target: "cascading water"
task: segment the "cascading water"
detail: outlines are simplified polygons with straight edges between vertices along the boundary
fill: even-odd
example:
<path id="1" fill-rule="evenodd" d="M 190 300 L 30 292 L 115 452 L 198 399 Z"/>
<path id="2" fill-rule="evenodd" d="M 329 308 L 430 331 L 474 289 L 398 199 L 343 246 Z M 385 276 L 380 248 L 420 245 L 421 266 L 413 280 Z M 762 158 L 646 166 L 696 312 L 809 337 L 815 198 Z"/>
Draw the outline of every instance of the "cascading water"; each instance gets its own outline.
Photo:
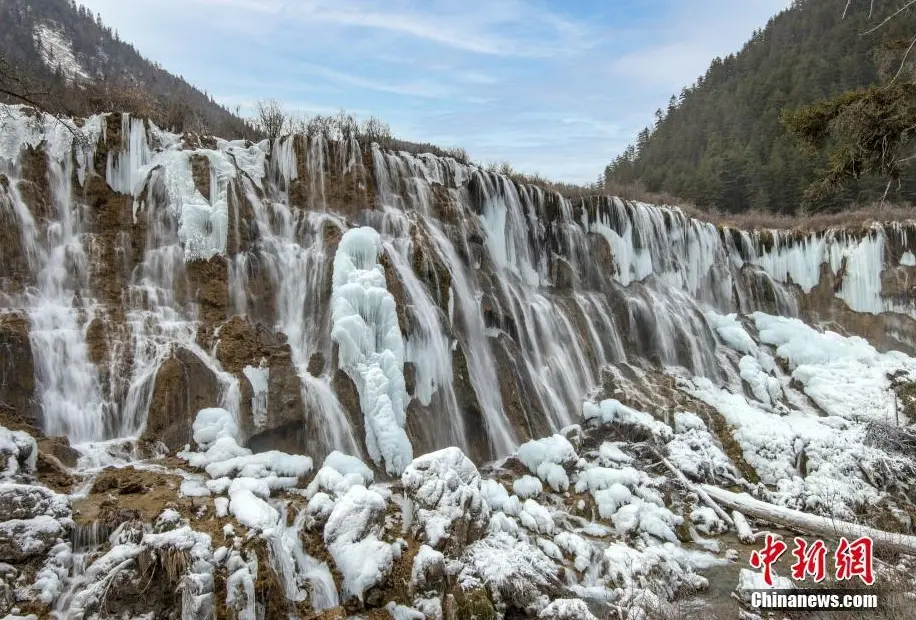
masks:
<path id="1" fill-rule="evenodd" d="M 372 226 L 380 235 L 375 295 L 384 289 L 394 300 L 403 342 L 401 375 L 413 384 L 403 397 L 404 427 L 417 454 L 453 444 L 483 460 L 508 454 L 520 441 L 574 422 L 582 397 L 598 387 L 603 366 L 625 361 L 685 367 L 689 373 L 714 377 L 721 371 L 704 311 L 746 313 L 762 307 L 790 316 L 799 313 L 801 296 L 821 285 L 822 265 L 838 281 L 826 297 L 854 311 L 916 318 L 912 300 L 881 288 L 892 269 L 899 287 L 912 286 L 913 237 L 905 227 L 876 227 L 858 234 L 830 231 L 802 237 L 784 232 L 746 233 L 690 219 L 678 210 L 603 198 L 568 199 L 447 158 L 363 148 L 358 142 L 300 136 L 256 144 L 220 141 L 205 149 L 130 116 L 99 116 L 83 122 L 86 146 L 55 118 L 31 118 L 22 108 L 11 107 L 0 116 L 0 208 L 14 227 L 24 269 L 0 273 L 4 281 L 22 280 L 2 292 L 2 310 L 27 316 L 43 429 L 81 443 L 144 433 L 161 367 L 181 350 L 197 360 L 220 388 L 207 404 L 254 417 L 249 433 L 265 433 L 296 415 L 314 421 L 316 456 L 334 449 L 357 454 L 367 447 L 366 410 L 358 417 L 339 384 L 339 350 L 332 337 L 332 270 L 342 235 L 356 226 Z M 234 316 L 254 334 L 265 325 L 272 345 L 227 369 L 221 361 L 233 335 L 222 328 Z M 124 228 L 107 237 L 86 196 L 101 180 L 108 196 L 128 195 Z M 290 405 L 276 423 L 277 398 L 289 400 L 290 386 L 270 359 L 288 349 L 302 410 Z M 107 325 L 104 361 L 87 347 L 87 330 L 94 318 Z M 115 294 L 104 296 L 92 273 L 126 273 Z M 39 179 L 24 163 L 30 146 L 46 164 Z M 50 187 L 47 208 L 27 190 L 29 183 Z M 117 256 L 124 264 L 98 265 L 108 256 Z M 114 246 L 108 253 L 94 249 L 101 242 Z M 363 316 L 370 327 L 379 316 Z"/>
<path id="2" fill-rule="evenodd" d="M 0 153 L 0 170 L 5 176 L 6 203 L 16 222 L 28 269 L 21 294 L 8 299 L 7 304 L 24 309 L 30 320 L 30 339 L 44 427 L 50 435 L 67 435 L 75 444 L 101 438 L 105 434 L 106 415 L 109 405 L 102 393 L 97 373 L 88 356 L 84 329 L 96 311 L 88 290 L 88 256 L 83 240 L 85 217 L 83 206 L 74 200 L 71 186 L 76 159 L 81 179 L 90 153 L 74 140 L 77 130 L 74 126 L 50 117 L 28 118 L 0 114 L 0 135 L 4 136 Z M 28 183 L 48 187 L 44 217 L 39 219 L 25 202 L 18 186 Z M 37 151 L 37 158 L 45 158 L 46 178 L 22 179 L 24 156 Z M 97 135 L 100 123 L 92 122 L 83 127 L 88 136 Z"/>

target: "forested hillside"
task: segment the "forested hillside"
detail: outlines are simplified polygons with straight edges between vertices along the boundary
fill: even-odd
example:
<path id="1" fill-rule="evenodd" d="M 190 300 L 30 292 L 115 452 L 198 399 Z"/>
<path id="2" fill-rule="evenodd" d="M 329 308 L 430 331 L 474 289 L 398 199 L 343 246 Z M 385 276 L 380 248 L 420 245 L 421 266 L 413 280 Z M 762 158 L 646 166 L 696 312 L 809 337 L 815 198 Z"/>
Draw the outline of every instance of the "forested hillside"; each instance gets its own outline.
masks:
<path id="1" fill-rule="evenodd" d="M 72 0 L 0 0 L 0 102 L 23 103 L 21 96 L 51 111 L 71 115 L 85 115 L 101 111 L 122 110 L 145 116 L 163 125 L 179 130 L 218 134 L 227 138 L 253 136 L 254 130 L 249 124 L 180 77 L 173 75 L 146 59 L 130 44 L 123 41 L 96 16 Z"/>
<path id="2" fill-rule="evenodd" d="M 846 2 L 835 0 L 797 0 L 791 7 L 773 18 L 763 30 L 755 32 L 739 54 L 715 59 L 703 77 L 671 99 L 667 110 L 657 110 L 655 127 L 643 129 L 635 143 L 605 169 L 606 185 L 637 184 L 652 192 L 667 192 L 703 206 L 734 212 L 758 210 L 795 213 L 803 203 L 814 209 L 837 208 L 881 199 L 888 186 L 886 178 L 869 174 L 827 195 L 804 195 L 828 163 L 825 153 L 807 148 L 789 133 L 781 118 L 802 106 L 846 92 L 888 82 L 897 74 L 916 29 L 916 7 L 912 7 L 876 28 L 902 4 L 894 2 L 850 2 L 844 17 Z M 889 189 L 888 198 L 899 203 L 916 199 L 916 177 L 906 173 Z M 896 77 L 898 81 L 913 79 L 909 66 Z"/>

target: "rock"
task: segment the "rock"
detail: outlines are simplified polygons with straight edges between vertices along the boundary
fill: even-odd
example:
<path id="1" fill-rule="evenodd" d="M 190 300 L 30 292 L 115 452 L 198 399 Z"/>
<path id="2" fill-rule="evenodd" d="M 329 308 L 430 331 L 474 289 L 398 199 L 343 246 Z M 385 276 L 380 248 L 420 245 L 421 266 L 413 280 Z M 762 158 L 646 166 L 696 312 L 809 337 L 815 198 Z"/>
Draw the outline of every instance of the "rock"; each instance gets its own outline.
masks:
<path id="1" fill-rule="evenodd" d="M 346 620 L 347 615 L 345 609 L 342 607 L 337 607 L 326 610 L 313 618 L 313 620 Z"/>
<path id="2" fill-rule="evenodd" d="M 404 362 L 403 372 L 405 383 L 405 387 L 408 395 L 413 396 L 415 392 L 416 384 L 416 365 L 411 362 Z"/>
<path id="3" fill-rule="evenodd" d="M 39 480 L 48 487 L 63 493 L 69 493 L 75 483 L 74 479 L 67 470 L 58 458 L 50 454 L 40 451 L 38 455 L 37 468 L 36 473 Z"/>
<path id="4" fill-rule="evenodd" d="M 216 356 L 225 370 L 234 374 L 239 374 L 245 366 L 259 366 L 261 359 L 269 356 L 280 344 L 276 334 L 261 323 L 253 323 L 249 320 L 240 316 L 235 316 L 219 326 L 216 336 L 217 341 Z"/>
<path id="5" fill-rule="evenodd" d="M 468 445 L 472 448 L 471 456 L 474 461 L 481 462 L 495 458 L 487 431 L 484 414 L 477 397 L 476 391 L 472 383 L 463 347 L 459 344 L 454 350 L 452 355 L 453 377 L 453 387 L 458 404 L 464 414 L 465 430 Z"/>
<path id="6" fill-rule="evenodd" d="M 578 278 L 573 268 L 567 260 L 559 257 L 555 257 L 550 266 L 550 278 L 555 288 L 566 290 L 574 288 L 578 282 Z"/>
<path id="7" fill-rule="evenodd" d="M 86 329 L 86 336 L 87 354 L 90 362 L 97 365 L 101 364 L 106 359 L 107 349 L 108 347 L 106 329 L 103 321 L 98 318 L 94 318 L 88 325 Z"/>
<path id="8" fill-rule="evenodd" d="M 0 485 L 0 521 L 21 520 L 27 520 L 42 516 L 47 516 L 55 518 L 62 518 L 70 515 L 70 502 L 68 496 L 56 493 L 42 486 L 23 484 L 15 484 L 7 483 Z"/>
<path id="9" fill-rule="evenodd" d="M 33 518 L 20 520 L 16 519 L 0 523 L 0 561 L 21 562 L 35 556 L 44 555 L 64 534 L 63 527 L 59 521 L 49 516 L 44 515 Z"/>
<path id="10" fill-rule="evenodd" d="M 219 399 L 219 383 L 212 371 L 192 352 L 179 346 L 172 356 L 164 361 L 157 372 L 145 431 L 142 438 L 151 441 L 160 441 L 172 450 L 180 449 L 192 441 L 191 428 L 194 417 L 200 409 L 217 406 Z"/>
<path id="11" fill-rule="evenodd" d="M 206 261 L 202 260 L 191 261 L 186 264 L 188 284 L 188 292 L 191 298 L 198 306 L 202 325 L 197 338 L 208 345 L 207 340 L 212 334 L 216 324 L 226 319 L 229 302 L 228 279 L 228 266 L 226 257 L 217 255 Z"/>
<path id="12" fill-rule="evenodd" d="M 37 411 L 35 396 L 34 362 L 29 337 L 29 323 L 27 318 L 20 314 L 12 313 L 10 314 L 0 314 L 0 410 L 11 411 L 28 423 L 35 424 Z"/>
<path id="13" fill-rule="evenodd" d="M 378 262 L 382 267 L 384 272 L 386 283 L 386 288 L 395 301 L 397 318 L 401 333 L 405 336 L 410 332 L 411 320 L 407 313 L 408 307 L 406 292 L 403 285 L 398 277 L 387 253 L 383 252 L 379 257 Z"/>
<path id="14" fill-rule="evenodd" d="M 190 161 L 192 176 L 196 188 L 206 200 L 210 201 L 211 191 L 211 176 L 209 159 L 205 156 L 194 152 L 190 157 Z"/>
<path id="15" fill-rule="evenodd" d="M 326 363 L 325 356 L 320 352 L 315 352 L 310 356 L 307 368 L 307 372 L 313 376 L 317 377 L 323 374 Z"/>
<path id="16" fill-rule="evenodd" d="M 458 551 L 484 535 L 491 510 L 480 494 L 480 475 L 473 463 L 458 448 L 452 447 L 415 458 L 405 470 L 401 479 L 406 495 L 414 504 L 417 535 L 424 536 L 430 547 Z"/>
<path id="17" fill-rule="evenodd" d="M 52 456 L 58 460 L 62 464 L 68 467 L 75 467 L 80 453 L 71 446 L 67 437 L 60 436 L 58 437 L 42 437 L 37 441 L 39 452 Z"/>
<path id="18" fill-rule="evenodd" d="M 456 620 L 494 620 L 497 616 L 495 608 L 489 598 L 485 589 L 476 589 L 465 592 L 460 588 L 458 588 L 454 601 L 455 616 Z"/>
<path id="19" fill-rule="evenodd" d="M 365 421 L 362 413 L 359 394 L 355 384 L 349 376 L 342 370 L 336 369 L 332 377 L 331 386 L 349 419 L 353 434 L 359 443 L 363 454 L 367 452 L 365 444 Z"/>
<path id="20" fill-rule="evenodd" d="M 269 359 L 270 374 L 268 384 L 268 406 L 267 427 L 275 427 L 290 423 L 302 423 L 305 418 L 305 407 L 302 400 L 301 385 L 297 370 L 292 360 L 291 352 L 287 348 L 276 352 Z"/>
<path id="21" fill-rule="evenodd" d="M 294 453 L 305 453 L 317 458 L 323 458 L 330 448 L 325 443 L 324 420 L 314 411 L 310 410 L 303 399 L 303 387 L 288 346 L 283 346 L 274 352 L 269 358 L 267 417 L 262 428 L 254 429 L 249 420 L 244 420 L 242 426 L 243 436 L 248 436 L 247 446 L 256 452 L 274 449 Z"/>

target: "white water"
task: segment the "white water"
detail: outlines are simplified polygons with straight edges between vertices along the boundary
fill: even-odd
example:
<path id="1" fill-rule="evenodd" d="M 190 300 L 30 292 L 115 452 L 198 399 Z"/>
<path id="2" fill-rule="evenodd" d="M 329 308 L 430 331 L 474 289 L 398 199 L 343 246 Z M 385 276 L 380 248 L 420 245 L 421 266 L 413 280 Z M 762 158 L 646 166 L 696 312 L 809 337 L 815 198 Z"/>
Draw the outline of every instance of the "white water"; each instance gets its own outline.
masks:
<path id="1" fill-rule="evenodd" d="M 277 506 L 280 514 L 279 528 L 268 536 L 270 563 L 283 583 L 287 600 L 298 601 L 308 600 L 313 611 L 320 612 L 339 606 L 339 599 L 337 589 L 330 570 L 326 563 L 320 562 L 308 554 L 303 548 L 300 535 L 305 525 L 307 514 L 305 510 L 298 512 L 291 526 L 286 526 L 288 506 L 284 503 Z"/>
<path id="2" fill-rule="evenodd" d="M 143 431 L 158 368 L 179 346 L 200 358 L 222 386 L 218 404 L 238 415 L 241 410 L 239 378 L 224 372 L 212 354 L 198 346 L 199 310 L 188 284 L 188 261 L 227 255 L 229 311 L 275 329 L 286 337 L 308 416 L 318 418 L 323 448 L 359 453 L 359 439 L 331 387 L 331 363 L 316 377 L 306 371 L 314 353 L 332 361 L 330 271 L 337 238 L 348 226 L 370 224 L 382 234 L 382 251 L 403 291 L 403 359 L 416 367 L 414 398 L 426 417 L 415 422 L 424 429 L 423 452 L 453 444 L 468 450 L 468 412 L 462 410 L 453 375 L 453 354 L 461 347 L 494 458 L 514 449 L 521 432 L 507 416 L 503 389 L 516 382 L 527 419 L 554 430 L 574 420 L 582 397 L 597 387 L 602 366 L 626 360 L 685 366 L 691 373 L 714 377 L 721 370 L 703 311 L 748 312 L 767 305 L 791 315 L 799 308 L 790 282 L 807 291 L 817 285 L 822 264 L 842 279 L 835 296 L 857 312 L 893 312 L 916 317 L 914 303 L 881 297 L 881 274 L 895 248 L 894 266 L 910 264 L 914 249 L 902 227 L 878 227 L 864 237 L 831 231 L 801 239 L 776 231 L 772 250 L 756 234 L 722 229 L 686 217 L 678 210 L 612 200 L 566 199 L 448 159 L 371 149 L 371 175 L 356 142 L 339 145 L 323 139 L 283 139 L 275 145 L 219 142 L 216 150 L 197 150 L 210 164 L 210 195 L 199 194 L 190 171 L 190 150 L 181 149 L 180 138 L 126 115 L 120 120 L 121 145 L 109 151 L 102 173 L 111 188 L 134 196 L 133 219 L 145 231 L 119 230 L 117 251 L 126 258 L 141 250 L 135 264 L 130 260 L 121 308 L 113 309 L 94 298 L 94 225 L 81 198 L 92 150 L 73 146 L 72 134 L 53 118 L 31 123 L 16 107 L 0 118 L 0 169 L 11 182 L 0 191 L 0 210 L 18 229 L 27 274 L 25 291 L 4 292 L 0 299 L 4 311 L 20 310 L 29 316 L 43 426 L 51 434 L 65 434 L 78 443 L 133 436 Z M 52 204 L 47 217 L 22 197 L 22 146 L 33 145 L 47 152 Z M 114 310 L 123 311 L 124 321 L 108 332 L 106 366 L 97 369 L 89 360 L 85 331 L 93 317 L 109 323 Z M 341 203 L 328 174 L 371 189 L 377 209 L 331 213 Z M 447 271 L 449 304 L 414 269 L 418 251 Z M 270 371 L 266 366 L 250 383 L 258 383 L 250 408 L 258 425 L 267 418 Z M 90 136 L 103 136 L 106 120 L 98 116 L 83 125 Z M 304 182 L 304 204 L 289 205 L 292 186 Z"/>

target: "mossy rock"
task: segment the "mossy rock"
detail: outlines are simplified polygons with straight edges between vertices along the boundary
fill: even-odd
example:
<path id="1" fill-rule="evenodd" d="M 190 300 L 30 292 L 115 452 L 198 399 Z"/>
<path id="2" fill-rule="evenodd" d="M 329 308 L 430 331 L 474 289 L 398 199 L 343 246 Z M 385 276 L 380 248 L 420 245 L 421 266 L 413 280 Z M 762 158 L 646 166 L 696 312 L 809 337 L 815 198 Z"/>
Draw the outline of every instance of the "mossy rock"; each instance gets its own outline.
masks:
<path id="1" fill-rule="evenodd" d="M 456 620 L 495 620 L 497 613 L 485 589 L 477 589 L 465 592 L 459 589 L 455 596 L 456 610 Z"/>
<path id="2" fill-rule="evenodd" d="M 900 402 L 901 411 L 909 420 L 916 419 L 916 381 L 906 381 L 895 386 L 895 391 Z"/>

